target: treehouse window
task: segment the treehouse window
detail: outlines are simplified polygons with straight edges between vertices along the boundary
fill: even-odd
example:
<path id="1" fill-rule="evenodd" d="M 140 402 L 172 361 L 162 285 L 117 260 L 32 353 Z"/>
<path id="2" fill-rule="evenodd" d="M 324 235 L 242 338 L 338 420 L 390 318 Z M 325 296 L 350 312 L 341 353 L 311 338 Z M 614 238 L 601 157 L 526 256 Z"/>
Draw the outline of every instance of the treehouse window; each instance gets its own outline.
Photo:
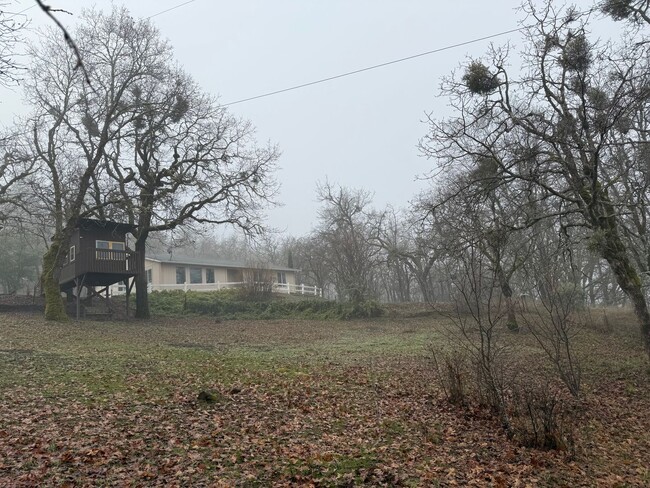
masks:
<path id="1" fill-rule="evenodd" d="M 277 272 L 277 283 L 282 284 L 286 284 L 287 282 L 286 277 L 286 273 L 284 272 Z"/>
<path id="2" fill-rule="evenodd" d="M 108 249 L 112 250 L 125 251 L 125 243 L 123 242 L 112 241 L 96 240 L 96 248 L 101 249 Z"/>
<path id="3" fill-rule="evenodd" d="M 152 282 L 152 269 L 146 269 L 145 274 L 146 272 L 146 279 L 147 283 L 151 284 Z"/>
<path id="4" fill-rule="evenodd" d="M 74 245 L 70 247 L 69 256 L 69 260 L 70 262 L 74 262 L 76 258 L 76 248 Z"/>
<path id="5" fill-rule="evenodd" d="M 208 268 L 206 270 L 206 283 L 215 283 L 215 278 L 214 269 Z"/>
<path id="6" fill-rule="evenodd" d="M 118 260 L 122 260 L 126 257 L 124 253 L 118 251 L 125 251 L 125 243 L 123 242 L 112 241 L 96 240 L 96 259 Z M 112 252 L 117 251 L 119 252 Z"/>

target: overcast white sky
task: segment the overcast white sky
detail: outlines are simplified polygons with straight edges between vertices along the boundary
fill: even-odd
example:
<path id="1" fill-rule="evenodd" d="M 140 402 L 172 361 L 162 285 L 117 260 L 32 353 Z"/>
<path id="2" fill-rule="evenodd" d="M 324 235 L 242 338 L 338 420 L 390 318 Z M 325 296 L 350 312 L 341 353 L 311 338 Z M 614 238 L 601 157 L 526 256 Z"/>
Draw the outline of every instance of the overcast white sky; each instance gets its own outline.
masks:
<path id="1" fill-rule="evenodd" d="M 163 36 L 171 41 L 178 61 L 208 92 L 219 95 L 224 104 L 273 91 L 516 28 L 520 19 L 516 10 L 520 0 L 474 0 L 454 1 L 408 0 L 246 0 L 236 1 L 196 0 L 152 18 Z M 425 184 L 415 179 L 430 170 L 432 163 L 419 156 L 416 145 L 428 128 L 422 121 L 427 110 L 440 117 L 448 114 L 447 101 L 437 96 L 441 78 L 451 72 L 467 56 L 481 56 L 491 42 L 502 44 L 508 41 L 520 48 L 518 33 L 457 48 L 302 89 L 231 106 L 231 111 L 253 121 L 260 139 L 278 143 L 283 152 L 277 177 L 283 186 L 279 198 L 283 206 L 269 211 L 269 224 L 296 236 L 309 232 L 315 221 L 318 204 L 315 195 L 316 181 L 325 181 L 374 192 L 375 207 L 404 207 Z M 147 17 L 181 4 L 186 0 L 139 0 L 125 3 L 135 17 Z M 13 114 L 21 112 L 21 92 L 0 90 L 0 123 L 10 123 Z M 59 14 L 60 20 L 71 27 L 82 8 L 94 4 L 86 0 L 48 0 L 50 5 L 72 12 L 72 16 Z M 35 27 L 48 21 L 36 6 L 25 12 Z M 18 12 L 34 4 L 33 0 L 15 0 L 9 7 Z M 98 0 L 95 5 L 109 10 L 112 2 Z"/>

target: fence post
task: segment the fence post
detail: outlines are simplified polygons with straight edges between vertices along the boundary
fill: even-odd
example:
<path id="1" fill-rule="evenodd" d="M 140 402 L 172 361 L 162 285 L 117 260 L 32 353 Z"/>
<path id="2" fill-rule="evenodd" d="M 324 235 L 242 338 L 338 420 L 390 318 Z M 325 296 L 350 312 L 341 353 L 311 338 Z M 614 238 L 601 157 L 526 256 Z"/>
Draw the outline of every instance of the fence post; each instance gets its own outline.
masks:
<path id="1" fill-rule="evenodd" d="M 305 283 L 301 284 L 301 294 L 304 295 L 304 284 Z"/>
<path id="2" fill-rule="evenodd" d="M 216 288 L 218 292 L 220 289 L 220 283 L 218 280 L 216 283 Z"/>
<path id="3" fill-rule="evenodd" d="M 188 283 L 186 280 L 184 283 L 184 291 L 187 292 L 188 290 Z"/>

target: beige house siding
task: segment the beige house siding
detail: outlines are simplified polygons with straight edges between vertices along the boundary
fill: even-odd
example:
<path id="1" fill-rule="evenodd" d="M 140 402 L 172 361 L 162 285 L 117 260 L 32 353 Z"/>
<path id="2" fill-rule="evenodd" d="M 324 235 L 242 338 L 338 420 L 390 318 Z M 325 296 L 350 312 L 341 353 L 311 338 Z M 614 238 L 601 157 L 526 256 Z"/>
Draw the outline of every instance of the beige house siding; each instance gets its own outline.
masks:
<path id="1" fill-rule="evenodd" d="M 161 263 L 145 259 L 145 270 L 151 270 L 152 284 L 157 284 L 161 283 L 161 270 L 162 268 Z"/>
<path id="2" fill-rule="evenodd" d="M 201 284 L 207 284 L 207 275 L 206 270 L 210 269 L 214 270 L 215 280 L 216 283 L 225 283 L 229 282 L 228 275 L 228 269 L 242 271 L 242 268 L 233 268 L 202 265 L 197 264 L 193 265 L 172 263 L 165 263 L 146 259 L 145 264 L 145 269 L 151 269 L 152 277 L 151 285 L 176 285 L 176 271 L 177 267 L 184 267 L 186 280 L 190 284 L 190 268 L 201 268 Z M 287 284 L 296 285 L 296 275 L 295 271 L 286 270 L 282 271 L 274 270 L 270 270 L 269 274 L 273 277 L 274 282 L 278 282 L 278 271 L 285 274 Z"/>
<path id="3" fill-rule="evenodd" d="M 151 280 L 149 284 L 149 291 L 162 290 L 201 290 L 208 291 L 230 286 L 253 279 L 253 272 L 258 271 L 240 266 L 218 266 L 198 263 L 194 264 L 177 263 L 160 261 L 156 259 L 145 258 L 145 272 L 151 274 Z M 282 293 L 294 293 L 311 294 L 320 296 L 323 292 L 317 288 L 296 283 L 296 270 L 284 269 L 270 269 L 261 273 L 263 281 L 272 279 L 275 284 L 273 290 Z M 110 295 L 120 295 L 126 293 L 126 288 L 122 282 L 110 286 Z M 191 283 L 190 272 L 191 268 L 201 268 L 201 283 Z M 177 267 L 185 268 L 185 278 L 188 285 L 176 283 L 176 271 Z M 214 283 L 207 283 L 207 272 L 211 268 L 214 272 Z M 284 284 L 280 279 L 279 273 L 284 273 Z"/>

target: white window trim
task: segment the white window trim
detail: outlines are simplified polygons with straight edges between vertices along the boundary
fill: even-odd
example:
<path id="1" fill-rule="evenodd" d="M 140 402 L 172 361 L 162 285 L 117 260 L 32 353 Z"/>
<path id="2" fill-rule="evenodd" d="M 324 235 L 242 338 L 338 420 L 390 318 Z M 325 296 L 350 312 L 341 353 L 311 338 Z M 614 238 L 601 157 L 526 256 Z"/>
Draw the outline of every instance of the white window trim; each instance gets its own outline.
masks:
<path id="1" fill-rule="evenodd" d="M 76 249 L 75 245 L 74 245 L 70 247 L 69 256 L 69 262 L 74 262 L 76 258 Z"/>

